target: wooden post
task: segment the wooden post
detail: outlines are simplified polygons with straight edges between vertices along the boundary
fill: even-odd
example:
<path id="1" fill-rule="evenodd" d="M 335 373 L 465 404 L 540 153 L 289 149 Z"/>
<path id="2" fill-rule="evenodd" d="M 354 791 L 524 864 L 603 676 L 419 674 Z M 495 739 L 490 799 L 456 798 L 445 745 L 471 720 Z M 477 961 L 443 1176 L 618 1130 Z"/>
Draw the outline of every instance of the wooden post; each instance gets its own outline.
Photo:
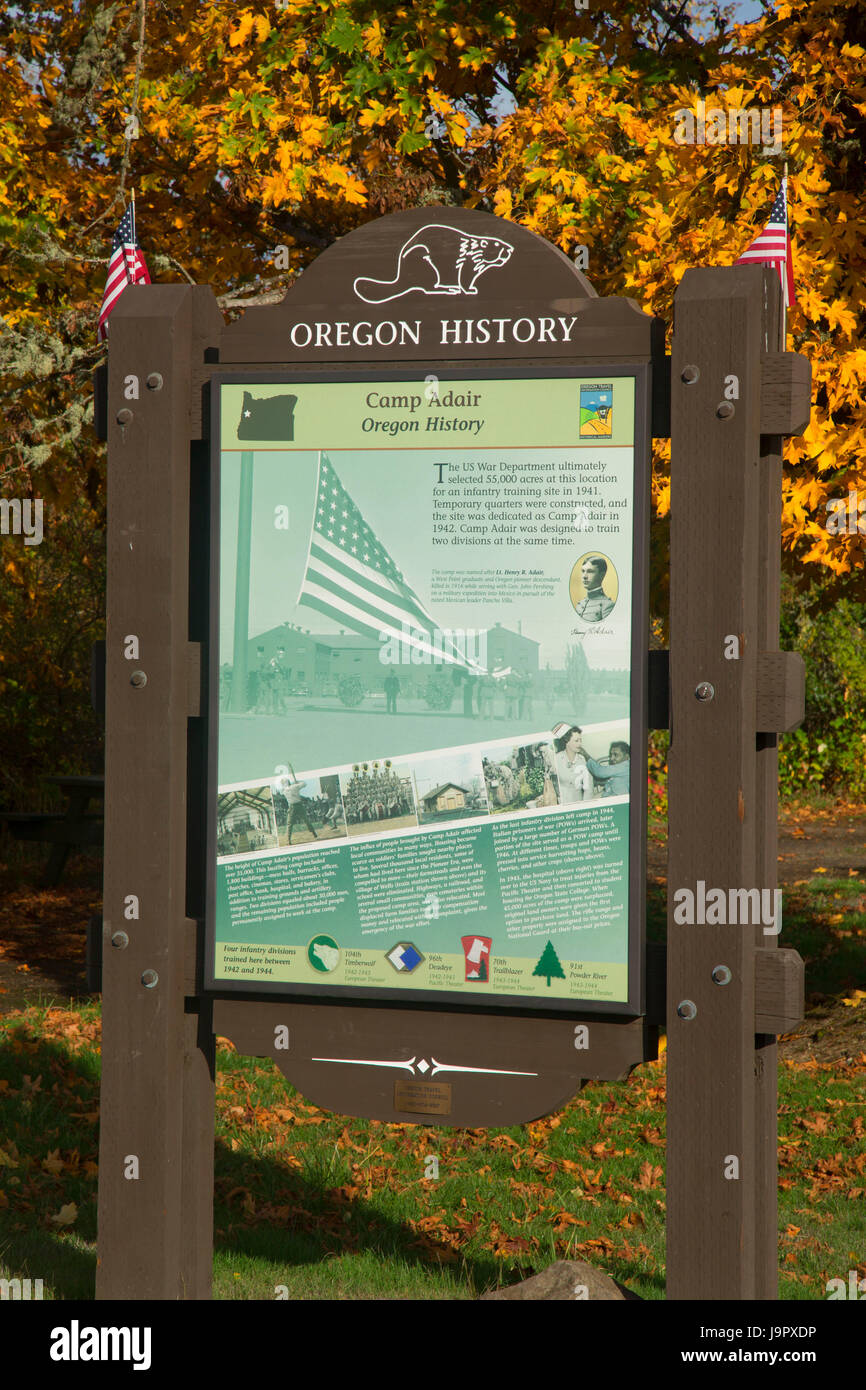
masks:
<path id="1" fill-rule="evenodd" d="M 196 920 L 189 917 L 187 870 L 187 719 L 200 715 L 199 648 L 189 642 L 190 415 L 192 367 L 223 326 L 211 292 L 206 288 L 168 285 L 128 288 L 112 316 L 108 390 L 109 506 L 106 686 L 106 780 L 102 1066 L 97 1299 L 208 1299 L 211 1282 L 214 1106 L 212 1033 L 207 1005 L 195 1012 Z"/>
<path id="2" fill-rule="evenodd" d="M 767 1012 L 756 1011 L 756 978 L 797 969 L 797 953 L 777 950 L 778 936 L 759 924 L 730 924 L 731 890 L 776 890 L 777 734 L 802 719 L 800 658 L 773 655 L 778 644 L 782 433 L 798 433 L 808 420 L 808 373 L 800 357 L 780 352 L 780 286 L 774 271 L 758 266 L 687 270 L 676 296 L 671 381 L 672 491 L 668 925 L 667 1234 L 668 1297 L 675 1299 L 771 1299 L 777 1296 L 776 1037 L 757 1031 Z M 727 913 L 718 925 L 675 921 L 678 889 L 700 896 L 699 883 L 724 892 Z"/>

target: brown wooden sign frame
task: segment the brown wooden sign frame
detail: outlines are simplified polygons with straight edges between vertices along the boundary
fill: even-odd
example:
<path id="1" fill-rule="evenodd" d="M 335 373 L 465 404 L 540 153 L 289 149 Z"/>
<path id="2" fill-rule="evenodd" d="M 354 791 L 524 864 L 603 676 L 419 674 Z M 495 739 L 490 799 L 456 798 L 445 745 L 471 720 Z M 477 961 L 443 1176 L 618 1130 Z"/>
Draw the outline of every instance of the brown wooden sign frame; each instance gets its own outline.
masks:
<path id="1" fill-rule="evenodd" d="M 458 223 L 491 285 L 499 278 L 501 319 L 572 319 L 569 342 L 536 341 L 532 359 L 540 366 L 654 361 L 654 434 L 664 434 L 662 326 L 625 300 L 599 300 L 566 258 L 522 228 L 464 209 L 419 209 L 369 224 L 319 258 L 277 310 L 252 310 L 226 329 L 208 288 L 177 285 L 129 287 L 112 316 L 106 403 L 109 451 L 106 809 L 98 1298 L 209 1298 L 211 1280 L 215 1034 L 230 1036 L 241 1050 L 274 1057 L 313 1100 L 339 1110 L 355 1094 L 351 1112 L 430 1123 L 502 1125 L 548 1112 L 565 1102 L 584 1078 L 621 1078 L 656 1050 L 651 1019 L 588 1018 L 589 1046 L 577 1046 L 575 1020 L 473 1014 L 436 1009 L 208 998 L 203 986 L 205 891 L 202 831 L 206 813 L 207 604 L 197 576 L 209 542 L 205 386 L 213 373 L 294 368 L 304 349 L 287 346 L 286 324 L 326 322 L 338 257 L 364 285 L 394 283 L 382 257 L 400 270 L 427 225 Z M 809 364 L 780 350 L 778 284 L 769 269 L 737 267 L 688 272 L 677 295 L 672 396 L 672 574 L 670 868 L 671 889 L 703 880 L 722 889 L 775 889 L 776 734 L 802 719 L 802 662 L 777 650 L 780 436 L 799 432 L 808 420 Z M 775 1289 L 775 1034 L 795 1025 L 802 1006 L 802 961 L 757 929 L 681 927 L 671 915 L 669 930 L 668 1296 L 771 1298 Z M 453 365 L 478 371 L 509 354 L 461 341 Z M 498 241 L 525 252 L 531 274 L 515 281 Z M 317 360 L 339 369 L 346 316 Z M 741 544 L 711 525 L 726 506 Z M 732 633 L 740 638 L 740 659 L 726 661 L 722 641 Z M 393 1064 L 377 1071 L 350 1063 L 364 1056 Z M 508 1090 L 488 1083 L 495 1071 L 511 1071 Z M 460 1049 L 474 1057 L 473 1073 L 458 1070 Z M 314 1064 L 315 1056 L 348 1059 L 344 1068 Z M 400 357 L 430 361 L 429 344 Z M 393 362 L 393 348 L 380 344 L 375 356 Z M 413 282 L 407 292 L 443 293 Z"/>

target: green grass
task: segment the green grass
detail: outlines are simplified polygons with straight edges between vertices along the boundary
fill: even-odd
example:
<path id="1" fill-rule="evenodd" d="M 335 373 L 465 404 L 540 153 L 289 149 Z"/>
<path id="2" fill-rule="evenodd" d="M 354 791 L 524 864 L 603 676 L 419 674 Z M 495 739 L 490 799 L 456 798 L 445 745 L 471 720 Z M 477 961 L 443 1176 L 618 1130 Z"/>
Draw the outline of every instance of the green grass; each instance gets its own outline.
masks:
<path id="1" fill-rule="evenodd" d="M 640 1067 L 626 1084 L 590 1083 L 559 1115 L 528 1125 L 488 1131 L 441 1129 L 338 1118 L 305 1103 L 270 1062 L 244 1057 L 221 1045 L 218 1055 L 214 1296 L 229 1299 L 274 1299 L 282 1289 L 291 1299 L 468 1299 L 565 1258 L 587 1259 L 646 1299 L 664 1298 L 664 1059 Z M 0 1021 L 0 1275 L 44 1279 L 46 1298 L 93 1298 L 95 1263 L 99 1007 L 90 1004 L 52 1011 L 31 1009 Z M 780 1297 L 787 1299 L 824 1299 L 826 1281 L 863 1265 L 862 1212 L 866 1175 L 864 1068 L 780 1067 Z M 50 1219 L 74 1203 L 75 1222 L 63 1229 Z M 425 1178 L 426 1159 L 439 1159 L 439 1180 Z"/>
<path id="2" fill-rule="evenodd" d="M 348 1119 L 309 1107 L 271 1064 L 222 1046 L 218 1050 L 214 1294 L 217 1299 L 274 1299 L 284 1289 L 290 1299 L 469 1299 L 565 1258 L 586 1259 L 650 1301 L 664 1298 L 664 1059 L 639 1067 L 627 1084 L 589 1084 L 559 1114 L 535 1124 L 488 1131 L 466 1131 Z M 38 1006 L 0 1019 L 0 1277 L 43 1278 L 45 1298 L 90 1299 L 94 1293 L 99 1073 L 99 1003 L 80 1003 L 53 1010 Z M 780 1066 L 780 1297 L 790 1300 L 824 1299 L 826 1282 L 856 1268 L 864 1278 L 863 1213 L 866 1188 L 866 1070 L 862 1063 Z M 831 1000 L 865 985 L 866 884 L 832 869 L 785 889 L 782 942 L 804 955 L 809 997 Z M 648 888 L 648 937 L 663 941 L 666 928 L 664 888 Z M 425 1178 L 426 1158 L 439 1158 L 439 1179 Z M 70 1226 L 51 1221 L 72 1204 L 76 1210 Z"/>

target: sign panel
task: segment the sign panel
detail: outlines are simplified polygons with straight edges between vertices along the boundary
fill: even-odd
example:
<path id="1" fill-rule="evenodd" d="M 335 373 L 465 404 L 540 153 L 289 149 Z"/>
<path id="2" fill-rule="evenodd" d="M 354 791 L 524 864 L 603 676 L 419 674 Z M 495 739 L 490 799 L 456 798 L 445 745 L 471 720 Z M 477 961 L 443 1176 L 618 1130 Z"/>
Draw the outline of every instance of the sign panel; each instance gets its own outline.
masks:
<path id="1" fill-rule="evenodd" d="M 457 1003 L 474 1007 L 640 1013 L 645 781 L 646 554 L 648 451 L 647 367 L 383 371 L 376 369 L 215 380 L 211 675 L 212 774 L 207 987 L 221 991 Z"/>

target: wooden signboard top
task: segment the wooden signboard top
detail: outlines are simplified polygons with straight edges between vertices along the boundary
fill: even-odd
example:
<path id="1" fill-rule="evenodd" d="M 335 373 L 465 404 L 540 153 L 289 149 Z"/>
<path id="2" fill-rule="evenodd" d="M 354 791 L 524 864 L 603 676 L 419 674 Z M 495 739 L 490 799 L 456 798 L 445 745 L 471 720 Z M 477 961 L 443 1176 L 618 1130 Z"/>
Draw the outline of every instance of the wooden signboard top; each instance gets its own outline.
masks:
<path id="1" fill-rule="evenodd" d="M 590 356 L 649 357 L 652 319 L 631 299 L 599 299 L 588 281 L 563 252 L 527 229 L 486 213 L 444 206 L 433 206 L 392 214 L 349 233 L 315 259 L 278 306 L 254 307 L 222 333 L 219 363 L 299 362 L 505 358 L 523 355 L 541 359 Z"/>

